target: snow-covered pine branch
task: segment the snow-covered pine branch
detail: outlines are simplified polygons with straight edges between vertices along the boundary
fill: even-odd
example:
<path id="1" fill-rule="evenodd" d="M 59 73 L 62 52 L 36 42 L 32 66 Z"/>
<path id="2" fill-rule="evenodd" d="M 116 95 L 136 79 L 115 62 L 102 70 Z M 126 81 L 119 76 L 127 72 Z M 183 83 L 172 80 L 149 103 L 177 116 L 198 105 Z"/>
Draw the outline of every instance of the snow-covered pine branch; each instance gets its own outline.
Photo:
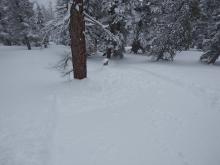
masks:
<path id="1" fill-rule="evenodd" d="M 119 38 L 117 37 L 119 36 L 117 36 L 112 33 L 107 29 L 109 26 L 110 25 L 105 25 L 100 22 L 92 17 L 84 11 L 84 14 L 87 21 L 92 22 L 94 25 L 98 25 L 97 26 L 102 28 L 107 35 L 112 39 L 113 39 L 113 41 L 117 42 L 118 45 L 121 45 L 121 42 Z"/>

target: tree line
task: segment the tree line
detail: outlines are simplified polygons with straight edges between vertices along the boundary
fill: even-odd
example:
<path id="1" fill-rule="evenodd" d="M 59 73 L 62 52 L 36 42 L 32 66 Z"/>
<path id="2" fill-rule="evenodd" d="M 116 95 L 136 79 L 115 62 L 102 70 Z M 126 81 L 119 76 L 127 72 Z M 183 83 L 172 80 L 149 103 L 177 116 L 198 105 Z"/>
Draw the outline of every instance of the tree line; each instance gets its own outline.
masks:
<path id="1" fill-rule="evenodd" d="M 97 49 L 108 54 L 106 47 L 114 49 L 112 55 L 122 57 L 125 45 L 131 45 L 134 53 L 142 52 L 143 53 L 153 57 L 156 61 L 161 60 L 173 60 L 177 51 L 187 50 L 191 48 L 195 48 L 205 52 L 202 56 L 200 60 L 207 63 L 215 63 L 219 55 L 220 49 L 220 1 L 212 0 L 139 0 L 114 0 L 110 1 L 106 0 L 88 0 L 84 2 L 84 8 L 86 20 L 86 35 L 87 51 L 92 51 Z M 58 12 L 58 20 L 65 20 L 66 15 L 68 15 L 68 4 L 73 1 L 61 0 L 57 4 L 57 9 L 62 10 L 62 12 Z M 59 40 L 64 44 L 69 44 L 68 18 L 64 23 L 67 25 L 60 34 Z M 106 30 L 106 29 L 112 34 L 110 36 Z M 66 5 L 66 9 L 62 7 Z M 97 20 L 101 25 L 97 24 Z M 90 19 L 91 16 L 94 19 Z"/>
<path id="2" fill-rule="evenodd" d="M 31 49 L 31 46 L 40 46 L 44 45 L 46 47 L 49 41 L 49 36 L 44 36 L 44 32 L 42 31 L 46 26 L 47 22 L 48 22 L 53 19 L 54 19 L 54 15 L 51 2 L 48 8 L 41 6 L 35 2 L 35 3 L 31 2 L 28 0 L 0 0 L 0 43 L 10 46 L 13 45 L 26 45 L 29 50 Z"/>

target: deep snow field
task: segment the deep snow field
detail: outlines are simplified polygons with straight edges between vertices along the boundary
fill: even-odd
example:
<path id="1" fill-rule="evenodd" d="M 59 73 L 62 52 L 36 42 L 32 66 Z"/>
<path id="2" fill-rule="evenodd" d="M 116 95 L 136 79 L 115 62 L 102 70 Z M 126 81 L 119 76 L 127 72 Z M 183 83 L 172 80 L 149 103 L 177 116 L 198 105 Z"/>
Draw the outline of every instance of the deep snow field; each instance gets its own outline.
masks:
<path id="1" fill-rule="evenodd" d="M 147 57 L 126 55 L 124 60 L 111 60 L 108 66 L 102 66 L 103 57 L 88 57 L 88 78 L 81 81 L 62 77 L 53 67 L 67 48 L 53 45 L 48 49 L 36 49 L 29 51 L 24 47 L 0 47 L 0 165 L 220 165 L 220 63 L 213 65 L 200 64 L 198 60 L 201 53 L 197 51 L 188 51 L 178 54 L 174 62 L 150 62 Z"/>

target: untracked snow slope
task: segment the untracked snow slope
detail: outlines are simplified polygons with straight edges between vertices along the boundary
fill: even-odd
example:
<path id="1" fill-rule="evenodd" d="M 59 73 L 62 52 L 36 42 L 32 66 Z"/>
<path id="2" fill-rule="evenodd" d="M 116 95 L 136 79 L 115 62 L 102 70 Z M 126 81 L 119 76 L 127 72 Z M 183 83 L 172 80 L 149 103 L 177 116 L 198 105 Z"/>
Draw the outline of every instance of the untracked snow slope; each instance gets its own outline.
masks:
<path id="1" fill-rule="evenodd" d="M 207 66 L 198 62 L 200 52 L 190 51 L 180 53 L 173 63 L 152 63 L 145 57 L 126 55 L 124 60 L 112 60 L 108 66 L 102 66 L 103 57 L 88 57 L 88 78 L 82 81 L 70 80 L 61 76 L 53 67 L 67 48 L 60 46 L 52 46 L 48 49 L 36 49 L 29 52 L 22 47 L 2 47 L 0 49 L 0 143 L 0 165 L 112 165 L 220 165 L 220 159 L 220 79 L 219 75 L 220 65 Z"/>

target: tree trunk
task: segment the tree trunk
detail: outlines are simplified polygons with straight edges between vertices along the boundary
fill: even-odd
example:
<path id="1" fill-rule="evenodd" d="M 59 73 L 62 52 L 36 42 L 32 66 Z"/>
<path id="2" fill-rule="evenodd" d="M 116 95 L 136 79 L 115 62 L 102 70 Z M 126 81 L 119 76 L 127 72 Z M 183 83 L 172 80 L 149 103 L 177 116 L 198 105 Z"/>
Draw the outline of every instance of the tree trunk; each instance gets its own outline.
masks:
<path id="1" fill-rule="evenodd" d="M 7 46 L 12 46 L 12 44 L 10 40 L 8 39 L 6 39 L 5 44 Z"/>
<path id="2" fill-rule="evenodd" d="M 70 29 L 71 45 L 72 57 L 72 61 L 74 73 L 74 78 L 77 79 L 83 79 L 87 77 L 87 67 L 86 63 L 87 59 L 86 52 L 86 45 L 84 33 L 85 31 L 85 23 L 83 11 L 83 0 L 73 0 L 73 2 L 70 13 L 71 14 L 70 21 Z"/>
<path id="3" fill-rule="evenodd" d="M 29 39 L 26 35 L 24 39 L 25 39 L 25 42 L 27 46 L 28 50 L 31 50 L 31 47 Z"/>

